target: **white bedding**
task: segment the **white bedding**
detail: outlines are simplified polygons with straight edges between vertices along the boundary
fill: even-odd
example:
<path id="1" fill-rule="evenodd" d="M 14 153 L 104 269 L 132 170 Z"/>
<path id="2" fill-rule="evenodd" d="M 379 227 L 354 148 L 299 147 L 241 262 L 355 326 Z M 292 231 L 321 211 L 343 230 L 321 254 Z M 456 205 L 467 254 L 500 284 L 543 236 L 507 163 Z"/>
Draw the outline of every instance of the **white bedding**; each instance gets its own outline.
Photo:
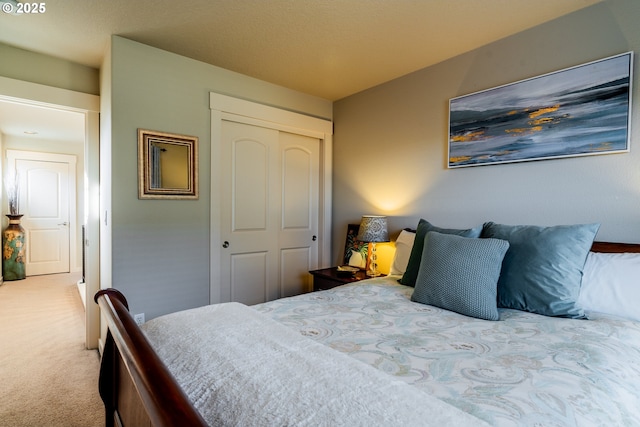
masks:
<path id="1" fill-rule="evenodd" d="M 142 327 L 154 348 L 207 422 L 213 426 L 442 426 L 486 425 L 483 421 L 395 378 L 293 331 L 251 308 L 235 303 L 226 303 L 175 313 L 151 320 Z"/>

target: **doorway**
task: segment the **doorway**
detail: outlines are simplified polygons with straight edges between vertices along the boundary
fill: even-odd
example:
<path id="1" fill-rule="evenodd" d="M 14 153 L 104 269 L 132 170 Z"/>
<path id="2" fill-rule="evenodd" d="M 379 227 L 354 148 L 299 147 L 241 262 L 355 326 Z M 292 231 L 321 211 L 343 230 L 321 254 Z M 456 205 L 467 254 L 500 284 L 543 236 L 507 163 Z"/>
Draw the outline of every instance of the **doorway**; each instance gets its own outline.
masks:
<path id="1" fill-rule="evenodd" d="M 86 310 L 85 315 L 86 335 L 85 344 L 88 349 L 97 348 L 100 335 L 100 319 L 98 307 L 92 302 L 92 297 L 100 288 L 99 249 L 100 245 L 99 232 L 99 116 L 100 100 L 98 96 L 66 90 L 8 78 L 0 77 L 0 102 L 32 109 L 80 113 L 83 136 L 83 166 L 79 174 L 82 178 L 81 193 L 85 196 L 81 203 L 83 207 L 82 216 L 75 221 L 86 225 L 86 236 L 79 244 L 86 254 L 85 262 Z M 3 135 L 0 144 L 1 145 L 9 139 Z M 4 176 L 4 169 L 0 176 Z"/>
<path id="2" fill-rule="evenodd" d="M 25 268 L 27 276 L 76 272 L 81 269 L 81 253 L 76 249 L 83 244 L 77 244 L 78 228 L 76 212 L 81 212 L 76 203 L 76 157 L 72 155 L 12 150 L 7 149 L 7 168 L 16 172 L 20 190 L 20 211 L 23 216 L 21 222 L 26 231 L 26 251 Z"/>

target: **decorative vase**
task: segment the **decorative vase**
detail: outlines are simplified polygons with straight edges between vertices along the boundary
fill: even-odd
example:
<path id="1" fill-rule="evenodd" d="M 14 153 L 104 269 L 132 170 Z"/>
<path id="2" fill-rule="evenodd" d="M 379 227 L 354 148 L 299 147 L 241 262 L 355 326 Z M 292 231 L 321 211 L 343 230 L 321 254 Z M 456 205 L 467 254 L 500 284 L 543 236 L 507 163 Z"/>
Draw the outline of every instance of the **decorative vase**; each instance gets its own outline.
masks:
<path id="1" fill-rule="evenodd" d="M 8 281 L 25 279 L 25 230 L 20 224 L 20 220 L 23 215 L 14 215 L 6 214 L 9 219 L 9 224 L 3 233 L 3 255 L 2 264 L 4 281 Z"/>
<path id="2" fill-rule="evenodd" d="M 351 250 L 351 255 L 349 259 L 348 265 L 351 266 L 355 267 L 364 268 L 366 265 L 366 258 L 363 257 L 361 253 L 355 250 Z"/>

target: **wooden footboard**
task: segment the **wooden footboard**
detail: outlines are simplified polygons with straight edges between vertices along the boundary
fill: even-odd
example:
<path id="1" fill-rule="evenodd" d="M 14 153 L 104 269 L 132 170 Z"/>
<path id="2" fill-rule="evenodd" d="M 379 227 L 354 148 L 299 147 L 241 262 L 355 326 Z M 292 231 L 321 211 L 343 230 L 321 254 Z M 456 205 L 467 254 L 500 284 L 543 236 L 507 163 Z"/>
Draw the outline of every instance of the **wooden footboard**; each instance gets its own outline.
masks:
<path id="1" fill-rule="evenodd" d="M 125 296 L 116 289 L 100 290 L 93 299 L 98 303 L 109 330 L 102 357 L 100 372 L 99 391 L 105 406 L 106 426 L 130 427 L 147 426 L 161 427 L 188 426 L 206 426 L 207 424 L 190 402 L 171 374 L 156 354 L 146 338 L 128 311 L 128 305 Z"/>

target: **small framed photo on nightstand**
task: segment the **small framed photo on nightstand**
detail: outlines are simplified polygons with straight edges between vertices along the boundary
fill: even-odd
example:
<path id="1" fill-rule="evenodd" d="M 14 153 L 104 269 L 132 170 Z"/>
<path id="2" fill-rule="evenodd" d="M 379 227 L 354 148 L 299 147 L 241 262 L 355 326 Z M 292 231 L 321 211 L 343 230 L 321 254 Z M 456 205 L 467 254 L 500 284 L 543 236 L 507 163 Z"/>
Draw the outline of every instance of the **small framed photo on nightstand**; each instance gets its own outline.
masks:
<path id="1" fill-rule="evenodd" d="M 357 240 L 357 237 L 360 224 L 348 224 L 345 246 L 343 264 L 346 265 L 363 269 L 367 267 L 368 243 Z"/>

